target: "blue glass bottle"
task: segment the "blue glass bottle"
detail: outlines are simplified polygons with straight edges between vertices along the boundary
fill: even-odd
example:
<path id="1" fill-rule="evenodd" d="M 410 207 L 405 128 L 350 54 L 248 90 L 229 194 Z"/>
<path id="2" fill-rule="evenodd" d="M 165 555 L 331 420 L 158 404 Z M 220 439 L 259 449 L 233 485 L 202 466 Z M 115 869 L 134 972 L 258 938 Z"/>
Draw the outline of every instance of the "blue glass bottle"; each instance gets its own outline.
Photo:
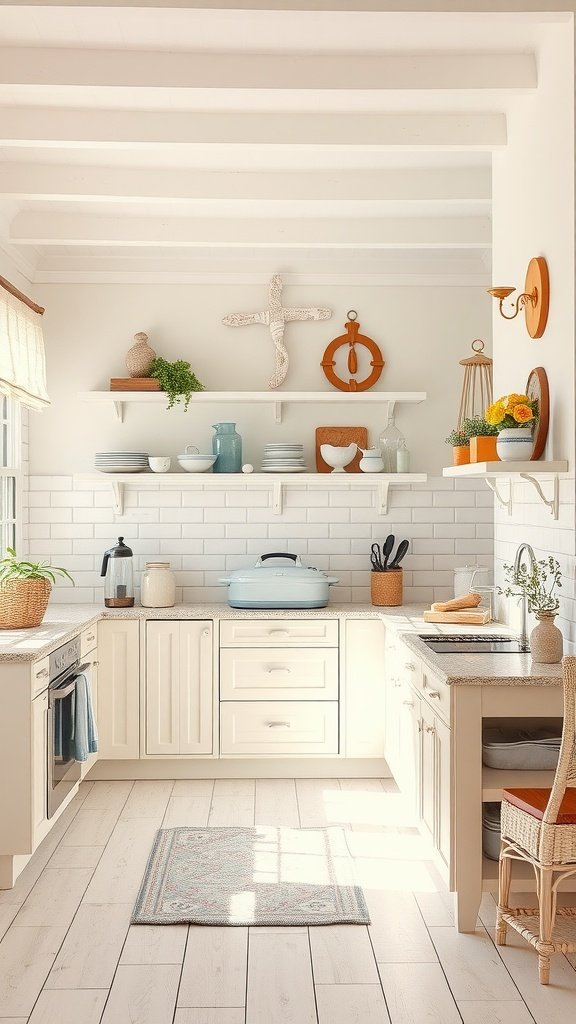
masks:
<path id="1" fill-rule="evenodd" d="M 213 452 L 217 457 L 213 469 L 213 473 L 240 473 L 242 469 L 242 439 L 235 429 L 236 423 L 220 423 L 212 426 L 216 432 L 212 439 Z"/>

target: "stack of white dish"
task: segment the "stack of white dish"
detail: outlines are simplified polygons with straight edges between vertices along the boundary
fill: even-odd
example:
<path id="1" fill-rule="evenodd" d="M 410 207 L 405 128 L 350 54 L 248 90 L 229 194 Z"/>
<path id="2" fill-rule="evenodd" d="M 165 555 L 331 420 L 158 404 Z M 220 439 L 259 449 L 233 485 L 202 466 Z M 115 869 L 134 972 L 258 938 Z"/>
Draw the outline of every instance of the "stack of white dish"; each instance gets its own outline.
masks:
<path id="1" fill-rule="evenodd" d="M 303 449 L 303 444 L 280 443 L 265 445 L 264 454 L 261 468 L 263 472 L 275 472 L 290 473 L 305 472 L 307 468 L 304 462 Z"/>
<path id="2" fill-rule="evenodd" d="M 108 452 L 96 453 L 95 458 L 95 468 L 101 472 L 110 473 L 132 473 L 146 471 L 149 467 L 148 461 L 149 457 L 148 453 L 136 452 L 122 452 Z"/>

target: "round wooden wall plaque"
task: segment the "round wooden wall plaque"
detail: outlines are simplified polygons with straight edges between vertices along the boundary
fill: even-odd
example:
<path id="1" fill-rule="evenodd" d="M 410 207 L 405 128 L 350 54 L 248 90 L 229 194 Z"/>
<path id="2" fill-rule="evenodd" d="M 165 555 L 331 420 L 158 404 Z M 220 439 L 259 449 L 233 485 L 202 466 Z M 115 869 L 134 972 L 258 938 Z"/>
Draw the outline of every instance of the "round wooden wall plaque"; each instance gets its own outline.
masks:
<path id="1" fill-rule="evenodd" d="M 545 449 L 549 425 L 549 388 L 547 375 L 543 367 L 537 367 L 530 372 L 526 387 L 526 393 L 529 398 L 538 400 L 539 406 L 539 416 L 534 435 L 534 448 L 531 458 L 531 462 L 540 459 Z"/>
<path id="2" fill-rule="evenodd" d="M 359 324 L 356 319 L 357 315 L 356 311 L 350 310 L 347 315 L 348 319 L 345 325 L 347 333 L 336 338 L 327 346 L 321 364 L 327 378 L 333 386 L 342 391 L 354 392 L 368 390 L 377 382 L 385 365 L 380 348 L 372 339 L 359 333 Z M 356 346 L 361 345 L 368 349 L 372 357 L 370 363 L 372 371 L 365 379 L 358 381 L 351 375 L 347 381 L 338 376 L 335 370 L 336 362 L 334 356 L 338 349 L 345 345 L 349 347 L 347 363 L 348 374 L 355 375 L 358 369 Z"/>

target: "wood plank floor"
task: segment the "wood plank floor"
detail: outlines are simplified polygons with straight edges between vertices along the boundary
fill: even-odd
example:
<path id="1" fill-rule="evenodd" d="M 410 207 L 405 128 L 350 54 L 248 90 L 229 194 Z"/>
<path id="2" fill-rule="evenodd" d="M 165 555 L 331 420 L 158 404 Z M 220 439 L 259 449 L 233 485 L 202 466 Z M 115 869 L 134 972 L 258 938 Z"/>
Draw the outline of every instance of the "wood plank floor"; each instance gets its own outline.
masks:
<path id="1" fill-rule="evenodd" d="M 212 780 L 86 783 L 12 889 L 0 892 L 0 1024 L 424 1024 L 551 1024 L 574 1019 L 576 1003 L 576 958 L 555 957 L 550 987 L 538 986 L 536 953 L 513 933 L 506 949 L 494 947 L 495 902 L 485 895 L 475 935 L 459 935 L 454 931 L 451 898 L 440 882 L 419 835 L 404 813 L 400 796 L 391 780 L 229 780 Z M 186 825 L 250 825 L 255 823 L 306 827 L 339 823 L 350 830 L 349 839 L 371 914 L 372 925 L 307 928 L 207 928 L 180 926 L 129 926 L 130 914 L 156 828 Z"/>

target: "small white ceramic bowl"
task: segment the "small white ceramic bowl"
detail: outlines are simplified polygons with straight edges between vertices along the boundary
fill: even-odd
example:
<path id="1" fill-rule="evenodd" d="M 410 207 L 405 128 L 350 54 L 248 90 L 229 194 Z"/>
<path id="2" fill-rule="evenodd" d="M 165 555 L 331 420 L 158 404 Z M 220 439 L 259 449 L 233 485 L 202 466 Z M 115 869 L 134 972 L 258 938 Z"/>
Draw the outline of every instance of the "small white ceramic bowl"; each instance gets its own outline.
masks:
<path id="1" fill-rule="evenodd" d="M 333 467 L 332 472 L 344 472 L 344 467 L 348 465 L 353 459 L 357 452 L 357 447 L 354 442 L 347 446 L 335 446 L 328 444 L 322 444 L 320 447 L 322 457 L 327 464 Z"/>
<path id="2" fill-rule="evenodd" d="M 168 472 L 171 466 L 171 457 L 149 457 L 148 462 L 151 470 L 156 473 L 163 473 Z"/>
<path id="3" fill-rule="evenodd" d="M 214 455 L 200 454 L 195 446 L 188 444 L 183 454 L 177 456 L 178 464 L 187 472 L 204 472 L 210 469 L 215 463 L 217 456 Z M 190 453 L 193 448 L 194 454 Z"/>

